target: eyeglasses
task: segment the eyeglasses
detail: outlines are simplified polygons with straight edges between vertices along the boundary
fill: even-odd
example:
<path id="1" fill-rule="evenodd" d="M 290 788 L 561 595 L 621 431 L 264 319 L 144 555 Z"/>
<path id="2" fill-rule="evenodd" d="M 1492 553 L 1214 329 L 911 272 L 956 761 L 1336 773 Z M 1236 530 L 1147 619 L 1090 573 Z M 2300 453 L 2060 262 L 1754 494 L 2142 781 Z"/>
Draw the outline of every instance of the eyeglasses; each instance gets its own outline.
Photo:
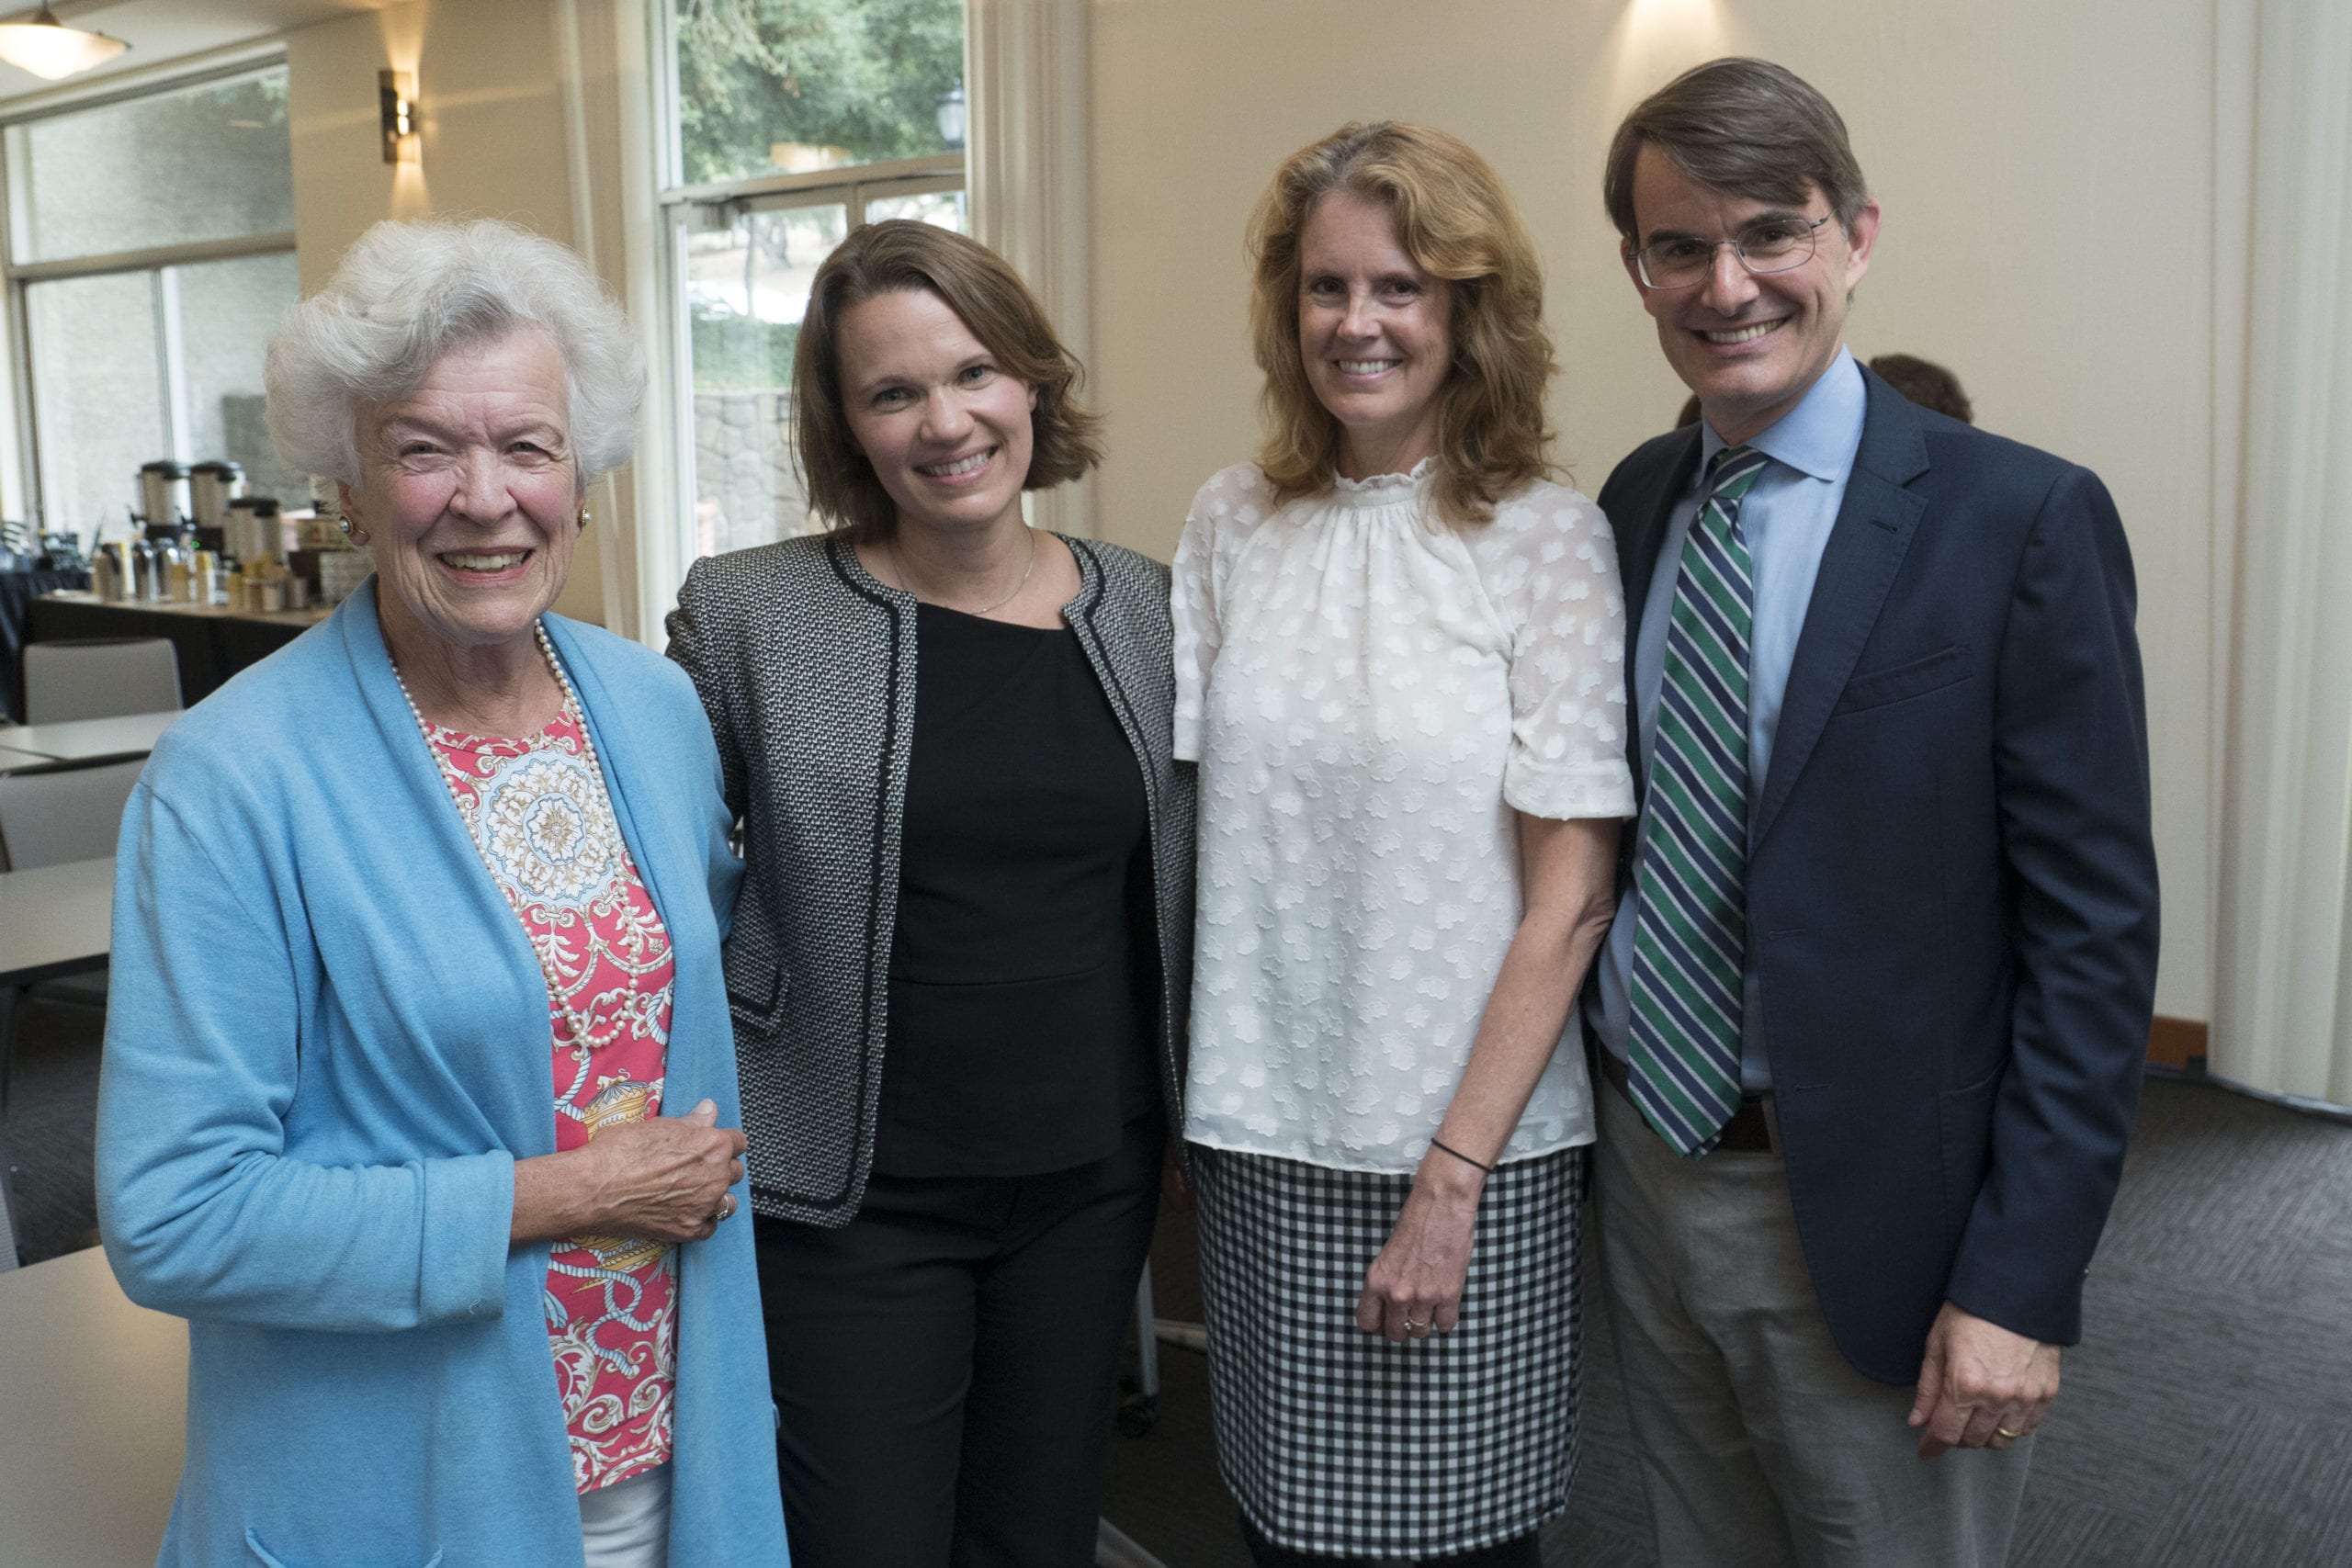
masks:
<path id="1" fill-rule="evenodd" d="M 1715 253 L 1723 245 L 1728 244 L 1750 275 L 1770 275 L 1797 268 L 1815 256 L 1816 230 L 1834 215 L 1826 214 L 1812 220 L 1783 217 L 1767 217 L 1746 225 L 1729 241 L 1710 241 L 1690 236 L 1676 236 L 1655 241 L 1634 251 L 1639 280 L 1653 291 L 1690 288 L 1704 280 L 1713 267 Z"/>

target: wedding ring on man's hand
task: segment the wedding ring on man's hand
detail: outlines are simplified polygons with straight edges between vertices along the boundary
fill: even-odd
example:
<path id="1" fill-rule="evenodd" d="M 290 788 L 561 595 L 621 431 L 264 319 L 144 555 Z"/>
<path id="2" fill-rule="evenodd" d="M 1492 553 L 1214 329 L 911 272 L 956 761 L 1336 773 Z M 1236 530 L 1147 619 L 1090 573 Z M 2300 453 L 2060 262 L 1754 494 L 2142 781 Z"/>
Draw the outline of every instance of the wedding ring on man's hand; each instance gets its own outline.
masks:
<path id="1" fill-rule="evenodd" d="M 2026 1434 L 2019 1431 L 2012 1431 L 2006 1427 L 1996 1427 L 1995 1436 L 2001 1438 L 2014 1440 L 2021 1438 Z"/>
<path id="2" fill-rule="evenodd" d="M 1418 1322 L 1408 1317 L 1403 1321 L 1402 1326 L 1408 1335 L 1426 1335 L 1431 1326 L 1430 1323 Z"/>

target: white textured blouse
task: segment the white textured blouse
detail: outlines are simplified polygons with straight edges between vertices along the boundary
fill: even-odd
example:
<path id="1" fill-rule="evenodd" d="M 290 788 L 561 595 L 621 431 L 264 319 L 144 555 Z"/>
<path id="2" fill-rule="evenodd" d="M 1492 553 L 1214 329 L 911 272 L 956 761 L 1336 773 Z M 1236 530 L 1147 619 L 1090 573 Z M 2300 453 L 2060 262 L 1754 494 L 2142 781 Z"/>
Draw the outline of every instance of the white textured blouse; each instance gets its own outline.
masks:
<path id="1" fill-rule="evenodd" d="M 1204 1145 L 1351 1169 L 1407 1173 L 1418 1164 L 1448 1108 L 1523 907 L 1514 811 L 1555 819 L 1629 818 L 1635 807 L 1624 750 L 1623 606 L 1611 528 L 1596 505 L 1569 489 L 1535 481 L 1501 502 L 1491 523 L 1450 527 L 1436 513 L 1431 462 L 1408 474 L 1336 481 L 1332 491 L 1280 504 L 1254 465 L 1222 470 L 1197 493 L 1175 559 L 1176 756 L 1200 764 L 1199 886 L 1186 1137 Z M 1575 1009 L 1502 1158 L 1522 1159 L 1592 1140 L 1592 1111 Z"/>

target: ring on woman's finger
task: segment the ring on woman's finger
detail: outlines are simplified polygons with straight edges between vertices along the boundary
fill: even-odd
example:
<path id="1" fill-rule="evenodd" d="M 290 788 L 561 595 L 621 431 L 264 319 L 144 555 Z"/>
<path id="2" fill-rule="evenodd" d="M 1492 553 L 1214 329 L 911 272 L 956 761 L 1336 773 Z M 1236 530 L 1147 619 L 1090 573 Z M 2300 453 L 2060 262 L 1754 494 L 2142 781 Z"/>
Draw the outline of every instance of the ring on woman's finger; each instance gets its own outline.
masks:
<path id="1" fill-rule="evenodd" d="M 2025 1432 L 2012 1430 L 2004 1426 L 1996 1426 L 1994 1436 L 2000 1438 L 2013 1440 L 2022 1438 Z"/>

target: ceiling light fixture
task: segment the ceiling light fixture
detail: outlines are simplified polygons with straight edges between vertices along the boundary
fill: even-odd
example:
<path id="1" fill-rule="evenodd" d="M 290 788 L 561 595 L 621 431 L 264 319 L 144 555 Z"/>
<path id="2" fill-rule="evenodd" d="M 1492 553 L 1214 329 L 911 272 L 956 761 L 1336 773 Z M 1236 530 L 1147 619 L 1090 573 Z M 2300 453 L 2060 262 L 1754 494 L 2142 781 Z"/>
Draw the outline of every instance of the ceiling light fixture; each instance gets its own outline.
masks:
<path id="1" fill-rule="evenodd" d="M 125 41 L 101 33 L 65 27 L 58 21 L 49 5 L 43 4 L 30 22 L 0 24 L 0 60 L 44 79 L 57 80 L 87 71 L 116 58 L 130 47 Z"/>

